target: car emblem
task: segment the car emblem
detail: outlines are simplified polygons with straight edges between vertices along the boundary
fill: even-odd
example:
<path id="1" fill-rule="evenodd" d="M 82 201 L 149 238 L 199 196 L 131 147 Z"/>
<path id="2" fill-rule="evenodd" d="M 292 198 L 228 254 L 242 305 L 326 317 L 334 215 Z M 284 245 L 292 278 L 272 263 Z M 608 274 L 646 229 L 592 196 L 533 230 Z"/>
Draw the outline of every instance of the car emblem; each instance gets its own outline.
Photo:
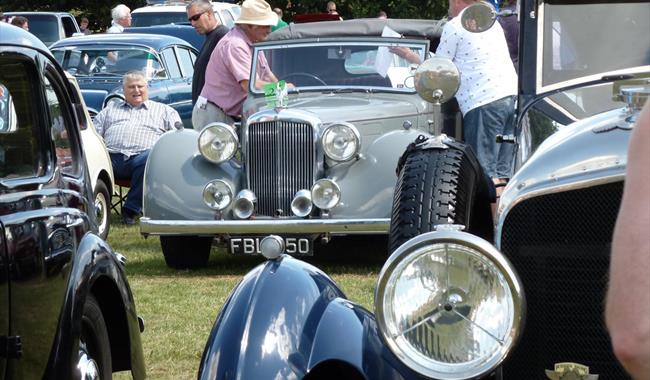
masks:
<path id="1" fill-rule="evenodd" d="M 545 371 L 548 378 L 552 380 L 597 380 L 599 377 L 599 375 L 589 373 L 589 367 L 577 363 L 565 362 L 563 363 L 555 363 L 553 371 L 549 370 Z"/>
<path id="2" fill-rule="evenodd" d="M 620 125 L 608 125 L 596 127 L 592 128 L 592 132 L 597 133 L 604 133 L 612 131 L 616 129 L 620 129 L 625 131 L 630 130 L 632 130 L 634 125 L 633 123 L 628 123 L 630 124 Z"/>

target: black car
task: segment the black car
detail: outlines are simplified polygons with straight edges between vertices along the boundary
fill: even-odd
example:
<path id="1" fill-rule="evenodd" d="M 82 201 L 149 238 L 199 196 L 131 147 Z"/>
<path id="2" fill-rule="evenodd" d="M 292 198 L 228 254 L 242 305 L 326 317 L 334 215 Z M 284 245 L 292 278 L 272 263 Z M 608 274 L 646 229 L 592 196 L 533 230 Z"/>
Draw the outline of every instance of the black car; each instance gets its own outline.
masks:
<path id="1" fill-rule="evenodd" d="M 112 250 L 97 234 L 92 188 L 80 141 L 82 102 L 61 68 L 43 43 L 30 33 L 5 23 L 0 23 L 0 189 L 0 379 L 44 378 L 51 379 L 110 379 L 112 372 L 130 370 L 134 379 L 145 378 L 140 334 L 144 326 L 136 314 L 134 300 L 125 275 L 123 257 Z"/>

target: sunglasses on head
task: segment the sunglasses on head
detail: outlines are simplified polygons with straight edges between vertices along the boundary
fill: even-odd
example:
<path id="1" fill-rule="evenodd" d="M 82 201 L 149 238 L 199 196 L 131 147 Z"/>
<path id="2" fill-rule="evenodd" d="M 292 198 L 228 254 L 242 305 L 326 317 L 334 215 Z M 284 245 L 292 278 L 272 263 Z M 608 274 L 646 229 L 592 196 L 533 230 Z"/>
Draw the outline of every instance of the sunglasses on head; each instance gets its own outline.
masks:
<path id="1" fill-rule="evenodd" d="M 189 22 L 196 21 L 207 11 L 202 11 L 204 12 L 201 12 L 188 18 L 188 20 Z"/>

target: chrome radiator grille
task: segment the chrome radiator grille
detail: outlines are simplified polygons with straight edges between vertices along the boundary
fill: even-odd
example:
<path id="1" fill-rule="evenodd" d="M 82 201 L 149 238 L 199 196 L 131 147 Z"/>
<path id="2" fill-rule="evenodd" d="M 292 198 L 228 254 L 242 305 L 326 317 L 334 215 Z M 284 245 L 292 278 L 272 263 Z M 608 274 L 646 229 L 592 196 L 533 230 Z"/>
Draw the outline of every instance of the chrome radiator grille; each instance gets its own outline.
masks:
<path id="1" fill-rule="evenodd" d="M 281 215 L 287 216 L 291 214 L 290 207 L 291 202 L 298 189 L 310 189 L 314 180 L 315 145 L 313 129 L 310 124 L 284 121 L 272 121 L 252 124 L 248 126 L 248 155 L 247 159 L 248 167 L 247 171 L 249 187 L 258 197 L 257 214 L 262 215 L 274 216 Z"/>

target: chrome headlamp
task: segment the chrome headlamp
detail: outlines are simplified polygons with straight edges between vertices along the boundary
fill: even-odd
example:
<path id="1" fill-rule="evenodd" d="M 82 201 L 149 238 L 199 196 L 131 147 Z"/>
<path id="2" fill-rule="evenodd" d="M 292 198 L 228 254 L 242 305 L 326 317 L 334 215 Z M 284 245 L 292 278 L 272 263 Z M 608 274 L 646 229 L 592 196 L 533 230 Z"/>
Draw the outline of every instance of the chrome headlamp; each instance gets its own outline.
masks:
<path id="1" fill-rule="evenodd" d="M 338 162 L 348 161 L 349 160 L 356 156 L 360 148 L 360 135 L 357 129 L 352 124 L 340 122 L 332 124 L 325 128 L 322 135 L 321 140 L 324 152 L 328 158 Z"/>
<path id="2" fill-rule="evenodd" d="M 205 185 L 203 192 L 203 200 L 206 205 L 212 209 L 219 210 L 223 210 L 231 204 L 233 200 L 233 192 L 231 186 L 223 180 L 212 180 Z"/>
<path id="3" fill-rule="evenodd" d="M 509 262 L 490 243 L 464 232 L 447 230 L 423 234 L 408 241 L 394 252 L 383 267 L 379 277 L 375 298 L 375 307 L 377 322 L 383 338 L 392 352 L 408 367 L 426 377 L 440 379 L 462 379 L 473 378 L 489 372 L 500 364 L 514 345 L 519 336 L 525 307 L 521 285 Z"/>
<path id="4" fill-rule="evenodd" d="M 330 179 L 319 179 L 312 187 L 311 192 L 311 202 L 319 208 L 323 210 L 330 210 L 340 203 L 341 195 L 341 190 L 337 183 Z"/>
<path id="5" fill-rule="evenodd" d="M 209 124 L 201 131 L 198 140 L 198 145 L 199 151 L 204 158 L 214 163 L 220 163 L 229 160 L 236 152 L 238 145 L 238 138 L 236 132 L 232 126 L 218 122 Z"/>

